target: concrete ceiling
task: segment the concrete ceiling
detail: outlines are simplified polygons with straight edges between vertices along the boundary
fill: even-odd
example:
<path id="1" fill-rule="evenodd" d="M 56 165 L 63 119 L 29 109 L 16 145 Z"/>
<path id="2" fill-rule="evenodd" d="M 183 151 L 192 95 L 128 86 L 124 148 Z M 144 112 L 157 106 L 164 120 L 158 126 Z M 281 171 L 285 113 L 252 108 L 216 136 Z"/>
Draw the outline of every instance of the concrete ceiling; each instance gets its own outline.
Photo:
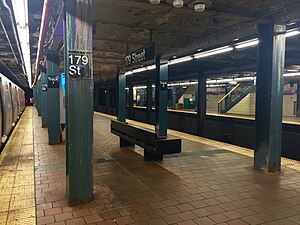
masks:
<path id="1" fill-rule="evenodd" d="M 117 71 L 124 66 L 124 58 L 125 54 L 148 44 L 153 41 L 156 46 L 156 53 L 170 59 L 173 55 L 180 55 L 230 42 L 237 38 L 242 38 L 257 34 L 257 24 L 273 21 L 286 24 L 292 22 L 299 22 L 300 0 L 254 0 L 250 1 L 242 0 L 212 0 L 212 6 L 199 14 L 187 6 L 193 0 L 185 0 L 185 6 L 178 10 L 163 0 L 160 5 L 152 5 L 146 0 L 93 0 L 93 15 L 94 75 L 95 81 L 102 81 L 115 79 Z M 251 66 L 255 68 L 256 60 L 256 48 L 242 52 L 236 52 L 228 56 L 208 59 L 194 64 L 189 63 L 171 68 L 172 74 L 178 76 L 195 72 L 210 73 L 228 69 L 232 67 L 237 69 Z M 39 27 L 42 8 L 41 0 L 30 0 L 30 18 L 32 55 L 34 60 L 35 47 L 38 39 L 37 34 Z M 299 46 L 298 38 L 297 41 L 290 41 L 287 55 L 291 64 L 298 62 Z"/>

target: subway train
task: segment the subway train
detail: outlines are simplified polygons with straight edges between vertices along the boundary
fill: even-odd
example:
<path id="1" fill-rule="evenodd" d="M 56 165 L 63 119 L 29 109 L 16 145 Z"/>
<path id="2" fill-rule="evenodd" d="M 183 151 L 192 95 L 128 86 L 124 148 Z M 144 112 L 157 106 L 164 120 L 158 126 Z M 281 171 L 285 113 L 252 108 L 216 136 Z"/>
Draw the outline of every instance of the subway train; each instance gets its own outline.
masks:
<path id="1" fill-rule="evenodd" d="M 13 128 L 17 122 L 25 107 L 25 92 L 19 87 L 7 78 L 2 74 L 0 72 L 0 127 L 0 131 L 2 135 L 1 145 L 0 152 Z"/>

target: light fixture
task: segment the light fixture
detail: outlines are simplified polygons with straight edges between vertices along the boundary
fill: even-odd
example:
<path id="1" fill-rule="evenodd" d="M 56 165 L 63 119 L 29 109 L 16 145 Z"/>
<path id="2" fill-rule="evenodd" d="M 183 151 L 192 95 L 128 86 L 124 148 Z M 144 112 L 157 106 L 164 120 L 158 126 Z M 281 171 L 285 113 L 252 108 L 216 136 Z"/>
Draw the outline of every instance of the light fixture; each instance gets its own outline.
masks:
<path id="1" fill-rule="evenodd" d="M 125 72 L 125 75 L 129 75 L 133 74 L 133 71 L 129 71 Z"/>
<path id="2" fill-rule="evenodd" d="M 300 34 L 300 31 L 298 30 L 289 30 L 291 31 L 287 31 L 287 34 L 286 32 L 285 37 L 290 37 L 295 36 Z"/>
<path id="3" fill-rule="evenodd" d="M 156 69 L 156 65 L 152 65 L 145 67 L 148 69 L 146 70 L 151 70 Z"/>
<path id="4" fill-rule="evenodd" d="M 150 0 L 148 1 L 152 4 L 156 4 L 154 5 L 160 4 L 160 0 Z"/>
<path id="5" fill-rule="evenodd" d="M 142 67 L 137 69 L 132 70 L 133 73 L 138 73 L 142 72 L 147 71 L 147 68 L 146 67 Z"/>
<path id="6" fill-rule="evenodd" d="M 300 76 L 300 72 L 296 72 L 294 73 L 286 73 L 285 72 L 284 77 L 291 77 Z"/>
<path id="7" fill-rule="evenodd" d="M 194 11 L 200 13 L 198 12 L 203 12 L 204 10 L 212 5 L 212 1 L 210 0 L 193 0 L 195 1 L 191 1 L 188 5 L 189 8 L 194 9 Z"/>
<path id="8" fill-rule="evenodd" d="M 168 62 L 168 65 L 171 65 L 184 62 L 192 60 L 194 58 L 191 56 L 185 56 L 187 57 L 183 57 L 171 60 Z"/>
<path id="9" fill-rule="evenodd" d="M 254 38 L 256 39 L 252 39 L 247 41 L 241 42 L 236 44 L 235 47 L 236 49 L 240 49 L 254 46 L 258 45 L 259 41 L 258 38 Z"/>
<path id="10" fill-rule="evenodd" d="M 31 64 L 30 51 L 29 36 L 28 15 L 28 1 L 26 0 L 21 0 L 23 1 L 17 0 L 13 0 L 12 2 L 14 14 L 17 26 L 18 35 L 20 40 L 20 43 L 24 60 L 24 62 L 28 79 L 29 86 L 31 87 L 32 85 Z"/>
<path id="11" fill-rule="evenodd" d="M 193 55 L 194 58 L 197 59 L 206 57 L 215 55 L 227 52 L 232 51 L 234 48 L 230 46 L 226 46 L 218 48 L 211 50 L 207 51 L 198 53 Z"/>
<path id="12" fill-rule="evenodd" d="M 173 0 L 173 6 L 176 8 L 182 8 L 184 4 L 184 1 L 182 0 Z"/>

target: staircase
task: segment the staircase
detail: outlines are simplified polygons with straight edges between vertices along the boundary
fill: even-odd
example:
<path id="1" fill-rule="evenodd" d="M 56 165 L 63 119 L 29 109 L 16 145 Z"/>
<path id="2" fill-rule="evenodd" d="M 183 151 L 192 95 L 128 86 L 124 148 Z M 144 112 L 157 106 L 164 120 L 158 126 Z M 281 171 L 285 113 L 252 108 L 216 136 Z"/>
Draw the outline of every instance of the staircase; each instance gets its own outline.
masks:
<path id="1" fill-rule="evenodd" d="M 231 109 L 237 104 L 250 93 L 254 92 L 256 90 L 256 86 L 252 83 L 248 83 L 246 84 L 238 84 L 229 91 L 218 103 L 218 112 L 221 113 L 225 113 L 229 111 Z"/>

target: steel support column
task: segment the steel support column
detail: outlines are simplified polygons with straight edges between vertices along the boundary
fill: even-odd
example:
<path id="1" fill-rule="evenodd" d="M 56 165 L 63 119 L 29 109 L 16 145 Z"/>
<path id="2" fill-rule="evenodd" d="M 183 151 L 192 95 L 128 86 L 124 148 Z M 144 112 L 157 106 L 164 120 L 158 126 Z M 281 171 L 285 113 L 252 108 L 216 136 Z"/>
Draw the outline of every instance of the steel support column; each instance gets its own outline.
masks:
<path id="1" fill-rule="evenodd" d="M 65 27 L 64 32 L 66 87 L 66 122 L 67 172 L 67 196 L 69 204 L 73 204 L 77 202 L 83 202 L 90 201 L 93 197 L 93 171 L 92 167 L 93 149 L 93 88 L 92 43 L 92 0 L 65 0 Z"/>
<path id="2" fill-rule="evenodd" d="M 255 141 L 254 164 L 255 169 L 264 170 L 271 172 L 280 171 L 281 165 L 281 151 L 282 129 L 283 90 L 283 78 L 285 55 L 285 26 L 281 25 L 265 24 L 259 24 L 259 38 L 260 42 L 258 48 L 258 63 L 256 95 L 256 134 Z"/>
<path id="3" fill-rule="evenodd" d="M 204 136 L 204 127 L 206 115 L 206 77 L 199 75 L 198 76 L 198 80 L 197 95 L 196 100 L 197 98 L 197 104 L 196 102 L 197 108 L 197 134 L 200 136 Z"/>
<path id="4" fill-rule="evenodd" d="M 133 85 L 131 84 L 129 84 L 129 94 L 128 96 L 129 100 L 128 98 L 129 108 L 129 118 L 132 119 L 133 117 L 134 112 L 133 111 L 134 102 L 133 97 L 134 93 L 133 95 Z"/>
<path id="5" fill-rule="evenodd" d="M 298 81 L 297 84 L 297 101 L 296 112 L 296 116 L 299 117 L 300 117 L 300 81 Z"/>
<path id="6" fill-rule="evenodd" d="M 126 87 L 126 75 L 124 74 L 119 74 L 118 77 L 118 117 L 118 121 L 125 122 L 126 122 Z"/>
<path id="7" fill-rule="evenodd" d="M 110 101 L 110 88 L 106 88 L 105 91 L 105 99 L 106 109 L 106 113 L 109 113 Z"/>
<path id="8" fill-rule="evenodd" d="M 176 107 L 176 102 L 177 104 L 176 99 L 176 87 L 174 86 L 172 86 L 172 109 L 175 109 Z"/>
<path id="9" fill-rule="evenodd" d="M 168 65 L 167 60 L 163 60 L 158 57 L 157 56 L 156 63 L 156 75 L 155 96 L 155 118 L 156 122 L 155 125 L 155 130 L 158 137 L 166 137 L 167 135 L 167 125 L 168 123 L 167 118 L 168 88 L 167 90 L 168 76 Z"/>
<path id="10" fill-rule="evenodd" d="M 47 91 L 47 73 L 43 72 L 41 74 L 42 90 L 41 88 L 41 106 L 42 122 L 42 126 L 43 128 L 47 127 L 48 123 L 48 119 L 47 100 L 48 96 Z"/>
<path id="11" fill-rule="evenodd" d="M 147 99 L 147 106 L 146 104 L 147 112 L 147 123 L 150 124 L 151 122 L 152 106 L 152 84 L 148 79 L 147 84 L 147 95 L 146 93 Z"/>
<path id="12" fill-rule="evenodd" d="M 195 85 L 195 90 L 194 94 L 195 98 L 195 112 L 198 112 L 198 107 L 199 103 L 198 98 L 198 84 Z"/>
<path id="13" fill-rule="evenodd" d="M 38 79 L 37 84 L 37 102 L 38 116 L 41 116 L 41 79 L 42 78 Z"/>
<path id="14" fill-rule="evenodd" d="M 46 63 L 47 69 L 47 100 L 48 134 L 48 140 L 50 145 L 52 144 L 56 144 L 60 143 L 60 113 L 59 80 L 59 69 L 60 59 L 59 52 L 54 52 L 48 51 L 47 54 L 47 59 Z"/>

